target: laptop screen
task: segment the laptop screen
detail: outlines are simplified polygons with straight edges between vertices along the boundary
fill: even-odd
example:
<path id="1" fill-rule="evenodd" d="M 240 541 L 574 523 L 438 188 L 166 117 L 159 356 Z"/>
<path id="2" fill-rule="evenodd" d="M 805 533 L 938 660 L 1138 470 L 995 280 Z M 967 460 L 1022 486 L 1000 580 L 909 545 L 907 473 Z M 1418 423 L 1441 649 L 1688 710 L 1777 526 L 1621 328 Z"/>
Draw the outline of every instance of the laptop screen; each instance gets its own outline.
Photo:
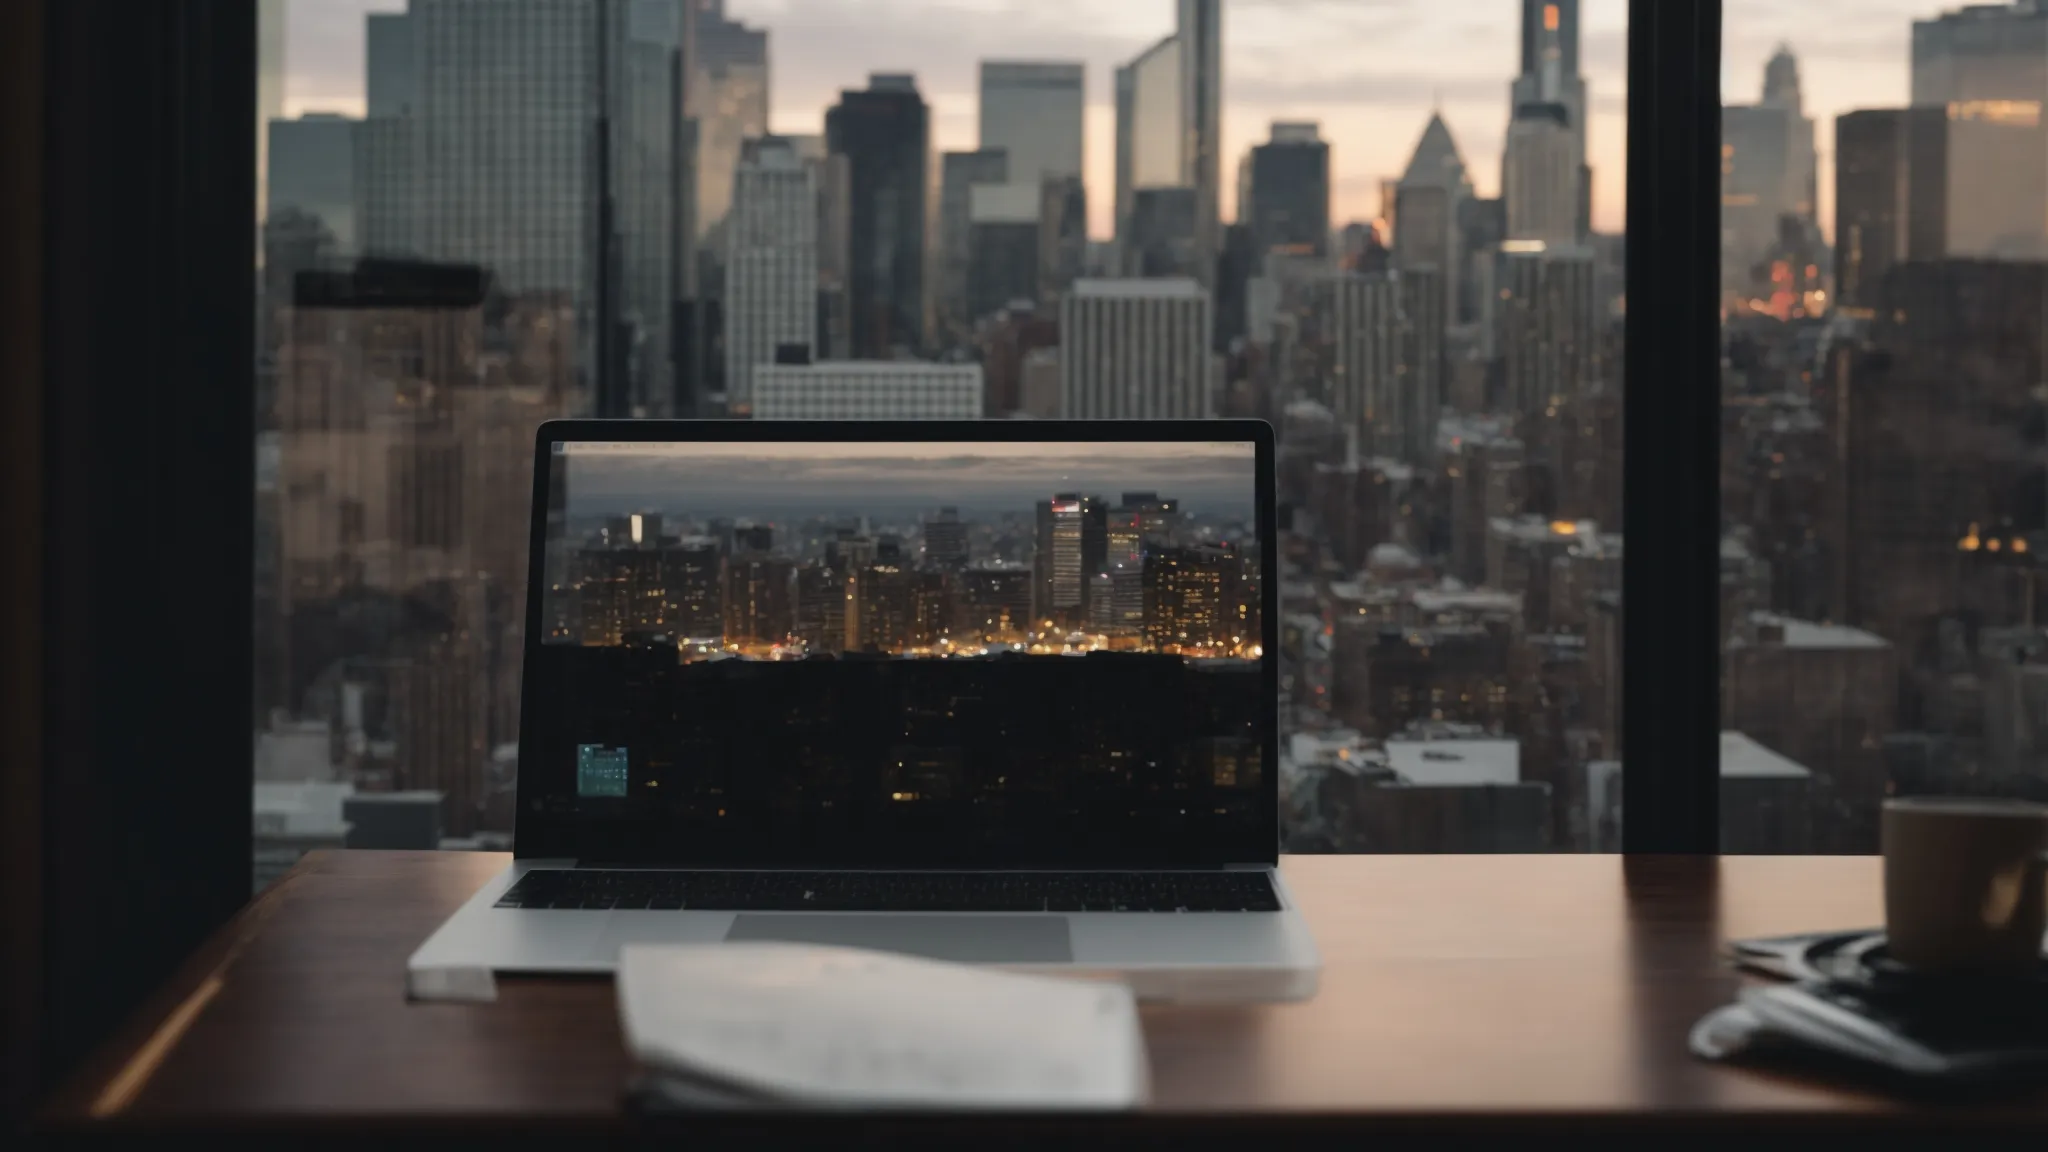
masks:
<path id="1" fill-rule="evenodd" d="M 523 842 L 533 826 L 551 854 L 620 862 L 736 867 L 1164 867 L 1271 861 L 1277 844 L 1267 619 L 1257 444 L 1246 442 L 549 442 L 536 644 L 529 644 L 519 793 Z"/>

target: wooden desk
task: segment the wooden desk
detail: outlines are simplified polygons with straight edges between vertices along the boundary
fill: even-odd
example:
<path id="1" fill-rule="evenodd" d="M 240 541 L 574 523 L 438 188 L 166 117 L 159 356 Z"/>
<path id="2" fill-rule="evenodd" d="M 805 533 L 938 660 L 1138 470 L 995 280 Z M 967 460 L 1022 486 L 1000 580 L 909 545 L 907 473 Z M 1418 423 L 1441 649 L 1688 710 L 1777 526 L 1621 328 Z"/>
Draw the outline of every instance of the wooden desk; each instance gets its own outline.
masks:
<path id="1" fill-rule="evenodd" d="M 1687 1055 L 1684 1036 L 1699 1015 L 1730 998 L 1740 979 L 1716 960 L 1724 937 L 1865 926 L 1880 920 L 1879 865 L 1872 858 L 1292 857 L 1285 871 L 1313 926 L 1326 963 L 1321 995 L 1309 1004 L 1235 1009 L 1147 1009 L 1158 1123 L 1195 1122 L 1208 1134 L 1240 1112 L 1319 1129 L 1331 1124 L 1443 1134 L 1443 1126 L 1586 1124 L 1735 1124 L 1752 1139 L 1759 1124 L 1882 1123 L 1889 1134 L 1918 1123 L 2015 1123 L 2048 1128 L 2048 1097 L 1973 1109 L 1902 1104 L 1818 1081 L 1705 1065 Z M 632 1070 L 623 1048 L 608 980 L 506 978 L 493 1005 L 409 1004 L 402 993 L 407 954 L 507 859 L 497 854 L 322 852 L 308 858 L 228 926 L 56 1100 L 45 1116 L 50 1125 L 263 1126 L 321 1121 L 372 1128 L 453 1121 L 512 1131 L 550 1122 L 620 1133 L 619 1098 Z"/>

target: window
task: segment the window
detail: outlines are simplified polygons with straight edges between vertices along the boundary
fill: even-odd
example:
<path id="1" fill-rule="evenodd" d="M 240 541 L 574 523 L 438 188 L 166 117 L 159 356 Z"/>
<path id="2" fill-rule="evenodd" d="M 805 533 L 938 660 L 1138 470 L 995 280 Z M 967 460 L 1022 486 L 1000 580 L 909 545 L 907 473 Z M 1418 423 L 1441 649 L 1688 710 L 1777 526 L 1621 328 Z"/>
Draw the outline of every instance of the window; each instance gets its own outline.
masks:
<path id="1" fill-rule="evenodd" d="M 1627 5 L 1621 0 L 1493 0 L 1462 6 L 1052 0 L 996 14 L 964 0 L 263 0 L 261 160 L 255 729 L 258 884 L 309 845 L 504 847 L 515 797 L 531 430 L 547 417 L 1264 416 L 1280 431 L 1282 806 L 1292 851 L 1611 851 L 1619 846 L 1623 217 Z M 2021 113 L 1987 102 L 1969 127 L 2008 132 Z M 1790 267 L 1801 291 L 1821 291 L 1818 253 Z"/>
<path id="2" fill-rule="evenodd" d="M 1730 4 L 1725 33 L 1722 315 L 1722 846 L 1734 852 L 1875 852 L 1880 801 L 1891 794 L 1960 793 L 2048 798 L 2048 519 L 2048 373 L 2043 373 L 2048 289 L 2048 8 L 2028 0 L 1967 6 L 1923 0 L 1858 4 L 1852 25 L 1806 5 Z"/>

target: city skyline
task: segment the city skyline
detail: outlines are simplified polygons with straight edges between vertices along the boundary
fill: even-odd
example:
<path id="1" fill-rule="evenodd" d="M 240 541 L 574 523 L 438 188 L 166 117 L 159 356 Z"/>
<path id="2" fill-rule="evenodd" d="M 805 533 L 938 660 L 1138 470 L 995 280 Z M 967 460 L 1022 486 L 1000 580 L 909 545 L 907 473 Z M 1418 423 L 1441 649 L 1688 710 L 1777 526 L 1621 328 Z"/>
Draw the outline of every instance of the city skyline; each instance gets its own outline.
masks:
<path id="1" fill-rule="evenodd" d="M 1252 444 L 1203 445 L 1172 443 L 1064 444 L 1024 443 L 782 444 L 689 444 L 687 457 L 650 444 L 644 454 L 573 455 L 568 490 L 569 514 L 578 516 L 664 505 L 679 511 L 725 508 L 744 515 L 738 504 L 779 511 L 886 506 L 892 510 L 952 507 L 1029 512 L 1034 502 L 1068 490 L 1113 498 L 1127 491 L 1154 491 L 1183 501 L 1194 510 L 1247 516 L 1254 514 L 1255 456 Z"/>
<path id="2" fill-rule="evenodd" d="M 1332 210 L 1335 223 L 1378 216 L 1380 181 L 1400 175 L 1433 108 L 1449 122 L 1480 195 L 1497 195 L 1509 89 L 1517 61 L 1517 5 L 1501 0 L 1495 21 L 1462 9 L 1454 18 L 1420 0 L 1226 0 L 1222 159 L 1228 174 L 1248 148 L 1264 140 L 1271 120 L 1316 119 L 1332 144 Z M 1085 170 L 1092 238 L 1107 238 L 1113 213 L 1114 119 L 1111 72 L 1173 28 L 1173 0 L 1148 0 L 1075 14 L 1079 0 L 766 0 L 727 0 L 728 16 L 770 30 L 772 131 L 820 134 L 825 111 L 844 89 L 864 87 L 869 72 L 913 70 L 932 109 L 932 151 L 966 150 L 977 144 L 977 64 L 985 59 L 1074 59 L 1086 64 Z M 1908 101 L 1910 24 L 1957 6 L 1923 0 L 1819 0 L 1795 5 L 1729 0 L 1724 34 L 1723 103 L 1754 103 L 1767 61 L 1782 41 L 1798 55 L 1808 114 L 1814 118 L 1820 162 L 1819 214 L 1824 233 L 1833 236 L 1833 137 L 1835 116 L 1855 109 L 1903 106 Z M 284 112 L 363 112 L 363 15 L 403 9 L 403 0 L 327 0 L 288 8 Z M 1582 66 L 1589 92 L 1588 152 L 1594 172 L 1593 223 L 1600 231 L 1620 231 L 1624 218 L 1626 0 L 1584 0 Z M 1221 190 L 1225 218 L 1236 218 L 1236 183 L 1226 177 Z M 1304 66 L 1298 48 L 1315 44 L 1317 61 Z"/>

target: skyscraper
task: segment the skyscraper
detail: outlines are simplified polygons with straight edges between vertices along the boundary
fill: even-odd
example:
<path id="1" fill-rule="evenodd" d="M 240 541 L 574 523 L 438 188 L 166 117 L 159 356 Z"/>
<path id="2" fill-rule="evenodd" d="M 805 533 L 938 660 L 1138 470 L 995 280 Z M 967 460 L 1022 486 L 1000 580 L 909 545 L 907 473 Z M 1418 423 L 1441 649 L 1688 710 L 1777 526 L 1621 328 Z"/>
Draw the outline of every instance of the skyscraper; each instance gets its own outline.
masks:
<path id="1" fill-rule="evenodd" d="M 1195 189 L 1178 185 L 1142 188 L 1136 192 L 1121 243 L 1124 275 L 1136 278 L 1195 278 L 1198 263 L 1197 242 L 1198 197 Z"/>
<path id="2" fill-rule="evenodd" d="M 2048 258 L 2048 117 L 2042 114 L 2048 95 L 2048 8 L 2035 0 L 2022 0 L 2008 5 L 1977 4 L 1913 24 L 1911 99 L 1916 109 L 1945 110 L 1946 124 L 1917 120 L 1910 169 L 1915 189 L 1909 244 L 1914 261 L 1958 257 L 2029 260 Z M 1929 170 L 1939 167 L 1942 179 L 1931 179 Z"/>
<path id="3" fill-rule="evenodd" d="M 610 414 L 666 414 L 676 397 L 669 344 L 677 296 L 676 260 L 694 197 L 678 197 L 688 178 L 688 157 L 676 146 L 686 108 L 678 96 L 684 47 L 681 0 L 634 0 L 624 5 L 600 5 L 591 0 L 529 0 L 513 6 L 485 0 L 414 0 L 410 9 L 418 100 L 414 113 L 418 245 L 424 257 L 481 264 L 510 292 L 569 292 L 581 324 L 579 359 L 588 378 L 602 382 L 632 371 L 600 405 L 618 409 Z M 598 364 L 600 316 L 615 325 L 602 343 L 613 350 L 608 364 Z M 621 353 L 629 340 L 639 351 L 629 359 Z"/>
<path id="4" fill-rule="evenodd" d="M 1590 250 L 1580 247 L 1550 248 L 1536 241 L 1510 241 L 1502 243 L 1502 278 L 1499 339 L 1504 361 L 1505 386 L 1512 410 L 1522 414 L 1541 413 L 1577 395 L 1594 382 L 1594 259 Z"/>
<path id="5" fill-rule="evenodd" d="M 365 19 L 365 77 L 366 117 L 405 117 L 413 113 L 418 91 L 413 45 L 413 26 L 409 13 L 369 13 Z"/>
<path id="6" fill-rule="evenodd" d="M 273 213 L 291 209 L 319 219 L 332 235 L 339 253 L 353 253 L 357 248 L 353 173 L 354 133 L 362 122 L 335 114 L 308 113 L 294 119 L 272 119 L 268 125 L 269 144 L 267 149 L 269 206 Z"/>
<path id="7" fill-rule="evenodd" d="M 366 116 L 354 131 L 353 204 L 358 251 L 366 255 L 393 257 L 414 256 L 419 250 L 414 131 L 419 85 L 414 49 L 415 24 L 408 13 L 374 13 L 366 16 L 365 61 Z"/>
<path id="8" fill-rule="evenodd" d="M 1913 23 L 1911 54 L 1911 104 L 1925 107 L 1994 100 L 2031 101 L 2038 107 L 2048 89 L 2048 7 L 2037 0 L 2017 0 L 2008 4 L 1977 3 Z"/>
<path id="9" fill-rule="evenodd" d="M 1524 72 L 1512 85 L 1514 100 L 1503 159 L 1502 188 L 1506 209 L 1508 238 L 1556 245 L 1576 243 L 1581 234 L 1581 171 L 1584 155 L 1582 82 L 1574 102 L 1567 77 L 1562 7 L 1557 3 L 1544 3 L 1539 10 L 1524 6 Z M 1533 15 L 1538 22 L 1534 29 L 1528 25 Z M 1576 32 L 1576 8 L 1573 4 L 1573 25 Z"/>
<path id="10" fill-rule="evenodd" d="M 1251 226 L 1254 253 L 1260 255 L 1277 246 L 1307 246 L 1320 255 L 1327 251 L 1330 226 L 1330 146 L 1321 140 L 1316 122 L 1275 122 L 1271 125 L 1269 142 L 1251 148 L 1248 170 L 1248 195 L 1239 202 L 1238 218 Z"/>
<path id="11" fill-rule="evenodd" d="M 924 562 L 927 566 L 957 572 L 965 568 L 969 558 L 968 525 L 960 519 L 957 507 L 943 507 L 936 516 L 923 524 Z"/>
<path id="12" fill-rule="evenodd" d="M 690 0 L 695 9 L 691 105 L 697 114 L 697 180 L 699 240 L 707 237 L 727 216 L 735 189 L 733 180 L 744 141 L 768 133 L 770 81 L 767 32 L 725 17 L 723 0 Z"/>
<path id="13" fill-rule="evenodd" d="M 1525 106 L 1552 106 L 1563 109 L 1561 116 L 1552 110 L 1540 114 L 1544 120 L 1562 120 L 1571 135 L 1569 153 L 1574 201 L 1575 241 L 1590 231 L 1590 170 L 1586 165 L 1587 92 L 1580 64 L 1580 6 L 1577 0 L 1521 0 L 1519 71 L 1510 88 L 1510 145 L 1513 141 L 1513 126 Z M 1507 196 L 1511 183 L 1504 157 L 1503 192 Z M 1524 135 L 1536 135 L 1533 125 Z"/>
<path id="14" fill-rule="evenodd" d="M 1393 264 L 1404 271 L 1434 271 L 1439 276 L 1447 314 L 1455 314 L 1464 268 L 1460 223 L 1473 190 L 1457 146 L 1441 115 L 1433 113 L 1395 190 Z"/>
<path id="15" fill-rule="evenodd" d="M 1092 576 L 1103 570 L 1108 550 L 1108 507 L 1100 498 L 1074 493 L 1061 493 L 1037 504 L 1037 528 L 1033 562 L 1036 624 L 1041 630 L 1049 619 L 1057 627 L 1074 627 L 1088 623 Z"/>
<path id="16" fill-rule="evenodd" d="M 1755 105 L 1725 105 L 1722 118 L 1723 257 L 1721 266 L 1725 291 L 1751 296 L 1758 268 L 1779 239 L 1782 219 L 1792 217 L 1811 229 L 1815 214 L 1816 167 L 1813 122 L 1803 114 L 1795 59 L 1783 45 L 1766 65 L 1763 100 Z"/>
<path id="17" fill-rule="evenodd" d="M 1062 415 L 1071 419 L 1211 417 L 1215 414 L 1216 370 L 1211 351 L 1212 300 L 1192 279 L 1142 280 L 1083 280 L 1061 300 Z"/>
<path id="18" fill-rule="evenodd" d="M 1835 136 L 1835 293 L 1837 306 L 1859 309 L 1872 308 L 1886 272 L 1906 257 L 1907 191 L 1907 147 L 1910 113 L 1902 108 L 1853 111 L 1837 118 Z"/>
<path id="19" fill-rule="evenodd" d="M 727 284 L 724 310 L 727 402 L 729 411 L 740 412 L 750 409 L 754 365 L 774 362 L 781 350 L 794 346 L 809 360 L 815 339 L 818 271 L 814 169 L 800 158 L 790 140 L 769 136 L 746 141 L 742 148 L 727 229 Z"/>
<path id="20" fill-rule="evenodd" d="M 1082 173 L 1083 153 L 1084 65 L 1074 62 L 984 61 L 979 65 L 979 146 L 982 150 L 999 149 L 1007 153 L 1008 180 L 1037 187 L 1048 178 L 1078 176 Z"/>
<path id="21" fill-rule="evenodd" d="M 938 234 L 938 258 L 935 308 L 941 342 L 959 347 L 967 342 L 973 318 L 967 306 L 970 257 L 971 189 L 978 185 L 1006 183 L 1008 177 L 1007 156 L 1002 150 L 985 148 L 973 151 L 942 153 Z"/>
<path id="22" fill-rule="evenodd" d="M 1220 252 L 1221 108 L 1223 83 L 1221 42 L 1223 33 L 1221 0 L 1179 0 L 1176 36 L 1180 58 L 1179 79 L 1182 94 L 1180 109 L 1184 175 L 1180 182 L 1195 189 L 1197 213 L 1195 227 L 1196 278 L 1204 287 L 1213 284 L 1217 257 Z"/>
<path id="23" fill-rule="evenodd" d="M 873 74 L 865 91 L 843 91 L 841 102 L 826 113 L 826 134 L 829 151 L 848 156 L 850 181 L 851 261 L 849 292 L 851 354 L 858 359 L 880 359 L 900 350 L 917 350 L 924 344 L 924 240 L 929 141 L 929 110 L 910 75 Z"/>
<path id="24" fill-rule="evenodd" d="M 968 249 L 967 318 L 970 325 L 1016 302 L 1037 303 L 1040 255 L 1041 189 L 1030 184 L 1006 183 L 971 187 Z"/>
<path id="25" fill-rule="evenodd" d="M 1114 88 L 1116 124 L 1115 226 L 1119 269 L 1126 275 L 1137 275 L 1130 230 L 1138 190 L 1183 184 L 1182 139 L 1179 114 L 1181 91 L 1179 76 L 1181 60 L 1177 36 L 1168 35 L 1116 71 Z"/>
<path id="26" fill-rule="evenodd" d="M 1362 453 L 1401 456 L 1402 349 L 1406 336 L 1399 283 L 1393 273 L 1335 275 L 1316 284 L 1317 320 L 1329 343 L 1329 406 L 1343 427 L 1355 434 L 1355 442 Z"/>

